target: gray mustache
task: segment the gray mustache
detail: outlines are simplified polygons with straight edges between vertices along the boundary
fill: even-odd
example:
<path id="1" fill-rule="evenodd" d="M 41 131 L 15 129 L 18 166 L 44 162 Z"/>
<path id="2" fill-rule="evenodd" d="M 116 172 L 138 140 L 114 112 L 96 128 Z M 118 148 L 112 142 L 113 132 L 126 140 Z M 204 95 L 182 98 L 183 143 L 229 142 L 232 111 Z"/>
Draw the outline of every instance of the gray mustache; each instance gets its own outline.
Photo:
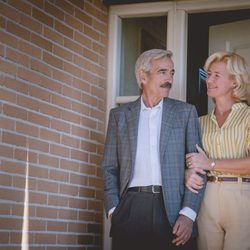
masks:
<path id="1" fill-rule="evenodd" d="M 171 88 L 172 86 L 172 84 L 168 82 L 163 83 L 160 87 L 165 88 Z"/>

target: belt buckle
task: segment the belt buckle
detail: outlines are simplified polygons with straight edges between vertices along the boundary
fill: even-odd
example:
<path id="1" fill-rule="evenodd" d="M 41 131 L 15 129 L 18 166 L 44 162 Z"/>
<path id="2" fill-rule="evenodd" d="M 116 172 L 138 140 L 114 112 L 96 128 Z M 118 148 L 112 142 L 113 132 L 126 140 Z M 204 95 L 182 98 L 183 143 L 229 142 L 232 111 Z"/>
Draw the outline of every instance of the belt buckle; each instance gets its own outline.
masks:
<path id="1" fill-rule="evenodd" d="M 219 180 L 218 176 L 213 176 L 213 182 L 216 182 L 214 183 L 218 182 L 218 178 Z"/>
<path id="2" fill-rule="evenodd" d="M 153 193 L 155 194 L 160 193 L 160 191 L 155 191 L 155 187 L 157 186 L 152 185 L 152 193 Z"/>

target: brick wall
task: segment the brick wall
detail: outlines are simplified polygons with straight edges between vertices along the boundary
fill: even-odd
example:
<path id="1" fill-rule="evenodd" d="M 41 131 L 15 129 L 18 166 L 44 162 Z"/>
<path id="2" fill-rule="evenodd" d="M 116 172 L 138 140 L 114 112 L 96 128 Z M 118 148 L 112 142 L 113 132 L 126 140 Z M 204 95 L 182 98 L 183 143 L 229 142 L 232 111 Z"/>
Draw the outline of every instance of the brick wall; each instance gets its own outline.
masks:
<path id="1" fill-rule="evenodd" d="M 0 249 L 39 249 L 102 249 L 102 222 L 103 214 L 101 173 L 99 165 L 103 149 L 105 126 L 105 104 L 108 10 L 101 0 L 0 0 L 0 7 L 0 161 Z"/>

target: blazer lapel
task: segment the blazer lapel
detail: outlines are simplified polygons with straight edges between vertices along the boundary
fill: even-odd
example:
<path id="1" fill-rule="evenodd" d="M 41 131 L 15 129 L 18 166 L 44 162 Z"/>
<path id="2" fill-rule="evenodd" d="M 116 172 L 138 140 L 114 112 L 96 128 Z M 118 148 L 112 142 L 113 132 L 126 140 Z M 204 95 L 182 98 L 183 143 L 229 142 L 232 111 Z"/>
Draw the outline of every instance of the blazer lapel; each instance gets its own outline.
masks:
<path id="1" fill-rule="evenodd" d="M 169 134 L 170 136 L 171 129 L 173 125 L 174 119 L 174 106 L 168 98 L 165 98 L 163 103 L 162 120 L 161 124 L 160 141 L 160 162 L 162 162 L 164 154 L 168 140 Z"/>
<path id="2" fill-rule="evenodd" d="M 128 126 L 129 138 L 130 145 L 129 145 L 131 153 L 131 164 L 132 168 L 134 167 L 136 154 L 137 146 L 138 127 L 139 123 L 140 110 L 141 106 L 140 99 L 139 97 L 136 101 L 131 104 L 128 108 L 128 112 L 126 113 L 126 117 Z"/>

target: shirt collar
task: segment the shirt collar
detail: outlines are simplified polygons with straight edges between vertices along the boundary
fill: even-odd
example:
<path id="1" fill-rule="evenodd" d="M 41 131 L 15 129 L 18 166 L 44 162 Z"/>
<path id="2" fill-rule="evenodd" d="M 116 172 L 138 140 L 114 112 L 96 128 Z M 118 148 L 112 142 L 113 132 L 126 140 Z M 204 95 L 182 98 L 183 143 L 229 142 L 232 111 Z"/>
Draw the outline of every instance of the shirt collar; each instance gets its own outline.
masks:
<path id="1" fill-rule="evenodd" d="M 142 111 L 147 110 L 158 109 L 162 109 L 163 103 L 163 99 L 161 99 L 161 101 L 155 106 L 151 108 L 146 106 L 144 103 L 142 96 L 141 97 L 141 110 L 144 110 Z"/>

